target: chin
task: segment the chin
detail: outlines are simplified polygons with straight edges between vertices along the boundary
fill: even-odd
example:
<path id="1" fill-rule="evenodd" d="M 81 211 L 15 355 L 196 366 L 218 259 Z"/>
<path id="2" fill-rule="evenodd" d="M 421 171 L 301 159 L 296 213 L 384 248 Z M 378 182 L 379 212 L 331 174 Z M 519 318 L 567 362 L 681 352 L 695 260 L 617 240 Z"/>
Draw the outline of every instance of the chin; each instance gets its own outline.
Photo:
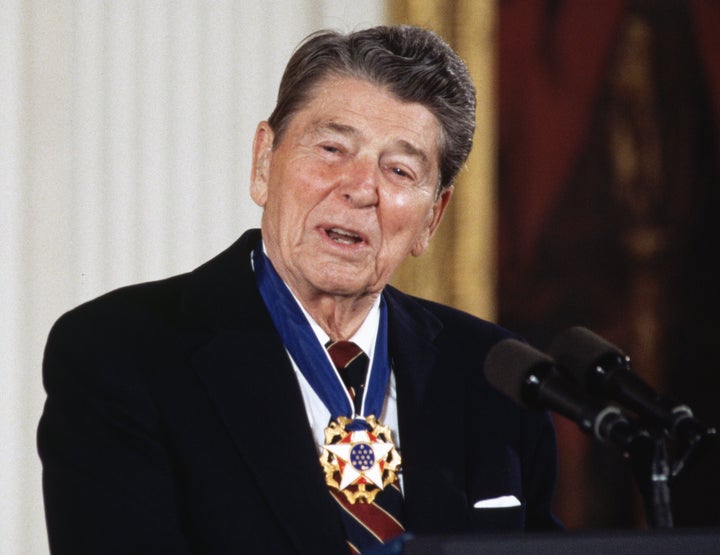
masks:
<path id="1" fill-rule="evenodd" d="M 337 296 L 351 297 L 362 296 L 366 289 L 353 286 L 352 284 L 344 283 L 324 283 L 318 285 L 317 290 L 330 295 Z"/>
<path id="2" fill-rule="evenodd" d="M 318 273 L 313 272 L 306 274 L 309 283 L 318 291 L 325 294 L 349 297 L 359 297 L 375 295 L 381 290 L 383 283 L 379 286 L 373 274 L 367 275 L 367 267 L 359 268 L 355 266 L 336 266 L 328 268 L 329 264 L 324 266 L 321 262 L 317 264 L 323 269 Z"/>
<path id="3" fill-rule="evenodd" d="M 354 297 L 360 297 L 371 293 L 366 283 L 355 281 L 348 281 L 347 277 L 343 276 L 339 276 L 332 279 L 320 279 L 313 282 L 314 288 L 319 292 L 335 296 Z"/>

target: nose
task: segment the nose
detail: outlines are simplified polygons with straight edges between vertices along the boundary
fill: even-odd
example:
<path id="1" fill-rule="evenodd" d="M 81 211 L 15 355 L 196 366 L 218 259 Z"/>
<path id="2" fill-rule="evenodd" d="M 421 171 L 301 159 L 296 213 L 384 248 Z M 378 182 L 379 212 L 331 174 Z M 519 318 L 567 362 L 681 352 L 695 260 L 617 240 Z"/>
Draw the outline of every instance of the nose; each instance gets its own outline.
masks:
<path id="1" fill-rule="evenodd" d="M 373 206 L 377 204 L 379 197 L 379 193 L 378 189 L 380 177 L 380 169 L 378 164 L 371 159 L 356 158 L 348 167 L 337 190 L 353 207 L 364 207 Z"/>

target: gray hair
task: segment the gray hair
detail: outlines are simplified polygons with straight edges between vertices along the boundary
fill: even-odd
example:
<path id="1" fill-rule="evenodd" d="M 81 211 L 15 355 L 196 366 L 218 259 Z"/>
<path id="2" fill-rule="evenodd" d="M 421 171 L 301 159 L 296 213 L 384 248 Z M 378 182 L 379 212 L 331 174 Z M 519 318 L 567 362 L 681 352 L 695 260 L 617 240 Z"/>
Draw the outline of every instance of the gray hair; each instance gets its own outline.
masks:
<path id="1" fill-rule="evenodd" d="M 332 31 L 322 31 L 309 36 L 296 50 L 288 62 L 280 84 L 276 106 L 268 121 L 275 134 L 275 145 L 281 140 L 293 115 L 310 101 L 315 86 L 327 77 L 335 75 L 359 78 L 386 88 L 402 101 L 419 103 L 428 109 L 440 122 L 440 190 L 451 186 L 471 151 L 475 124 L 475 89 L 465 64 L 443 40 L 431 31 L 417 27 L 404 26 L 380 26 L 345 34 Z"/>

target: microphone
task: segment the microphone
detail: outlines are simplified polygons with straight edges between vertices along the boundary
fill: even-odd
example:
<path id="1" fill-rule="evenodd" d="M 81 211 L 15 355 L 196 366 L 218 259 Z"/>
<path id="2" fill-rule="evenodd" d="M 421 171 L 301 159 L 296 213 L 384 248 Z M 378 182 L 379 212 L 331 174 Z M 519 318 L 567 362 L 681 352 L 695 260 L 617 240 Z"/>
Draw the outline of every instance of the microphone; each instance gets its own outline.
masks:
<path id="1" fill-rule="evenodd" d="M 609 405 L 600 405 L 575 388 L 572 383 L 558 372 L 553 359 L 543 353 L 516 339 L 505 339 L 496 344 L 489 352 L 485 361 L 485 376 L 489 383 L 519 404 L 533 409 L 548 409 L 558 413 L 575 422 L 583 432 L 594 436 L 601 441 L 611 441 L 626 449 L 640 435 L 617 407 Z"/>
<path id="2" fill-rule="evenodd" d="M 713 435 L 715 430 L 707 427 L 696 420 L 690 408 L 669 398 L 661 396 L 656 392 L 636 374 L 630 370 L 630 358 L 618 348 L 584 327 L 577 326 L 564 331 L 555 338 L 550 347 L 549 352 L 557 361 L 559 370 L 577 383 L 583 391 L 592 396 L 614 401 L 631 410 L 650 425 L 659 426 L 667 432 L 670 437 L 681 439 L 689 445 L 696 443 L 708 435 Z"/>

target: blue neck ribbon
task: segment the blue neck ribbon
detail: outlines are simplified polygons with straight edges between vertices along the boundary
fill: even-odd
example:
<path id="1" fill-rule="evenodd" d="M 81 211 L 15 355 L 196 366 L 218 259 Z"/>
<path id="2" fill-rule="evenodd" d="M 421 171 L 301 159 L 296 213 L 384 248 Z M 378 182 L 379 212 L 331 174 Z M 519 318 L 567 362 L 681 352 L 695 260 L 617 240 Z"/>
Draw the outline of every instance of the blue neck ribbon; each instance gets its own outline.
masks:
<path id="1" fill-rule="evenodd" d="M 385 299 L 381 296 L 379 326 L 372 366 L 367 377 L 361 415 L 355 415 L 351 400 L 341 379 L 334 367 L 325 349 L 318 340 L 307 319 L 287 286 L 281 279 L 264 253 L 260 241 L 253 252 L 254 270 L 260 293 L 283 343 L 307 381 L 329 411 L 333 420 L 340 416 L 359 419 L 359 430 L 364 422 L 364 416 L 372 415 L 379 419 L 383 405 L 390 373 L 390 362 L 387 341 L 387 309 Z"/>

